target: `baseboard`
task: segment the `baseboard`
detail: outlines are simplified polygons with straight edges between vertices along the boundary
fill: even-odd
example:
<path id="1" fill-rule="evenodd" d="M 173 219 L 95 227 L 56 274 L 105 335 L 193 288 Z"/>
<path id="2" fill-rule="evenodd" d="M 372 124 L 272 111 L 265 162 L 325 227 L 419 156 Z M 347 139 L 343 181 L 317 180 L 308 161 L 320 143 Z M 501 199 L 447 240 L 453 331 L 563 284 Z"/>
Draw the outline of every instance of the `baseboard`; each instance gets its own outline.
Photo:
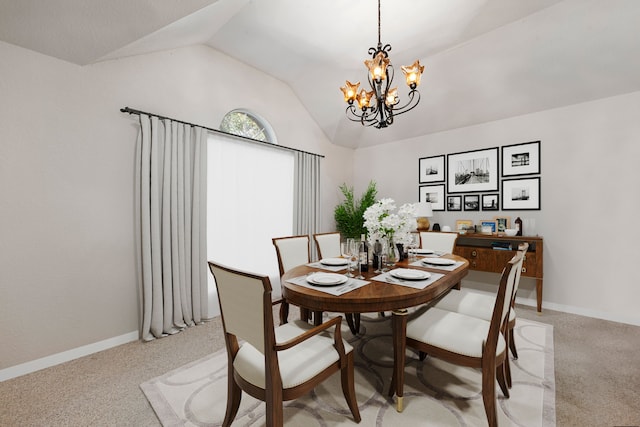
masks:
<path id="1" fill-rule="evenodd" d="M 605 312 L 567 305 L 554 303 L 543 300 L 542 305 L 543 312 L 546 309 L 584 316 L 587 317 L 610 321 L 638 326 L 640 326 L 640 317 L 634 316 L 626 316 L 615 313 Z M 489 294 L 495 294 L 495 286 L 482 282 L 463 280 L 463 287 L 471 291 Z M 518 296 L 515 303 L 537 308 L 537 302 L 535 298 L 522 297 Z"/>
<path id="2" fill-rule="evenodd" d="M 124 344 L 135 341 L 139 339 L 139 334 L 137 330 L 129 333 L 94 343 L 55 354 L 14 366 L 0 370 L 0 382 L 24 375 L 82 357 Z"/>

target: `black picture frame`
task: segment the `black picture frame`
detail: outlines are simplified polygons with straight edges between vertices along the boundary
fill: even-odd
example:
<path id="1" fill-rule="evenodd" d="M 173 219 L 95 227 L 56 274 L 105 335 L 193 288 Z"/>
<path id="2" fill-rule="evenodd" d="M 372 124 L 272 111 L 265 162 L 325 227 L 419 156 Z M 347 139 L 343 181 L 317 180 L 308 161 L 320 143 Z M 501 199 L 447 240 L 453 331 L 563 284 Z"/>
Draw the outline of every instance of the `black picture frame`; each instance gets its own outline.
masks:
<path id="1" fill-rule="evenodd" d="M 499 193 L 493 193 L 491 194 L 482 194 L 482 200 L 481 207 L 483 211 L 499 211 Z"/>
<path id="2" fill-rule="evenodd" d="M 531 175 L 540 174 L 541 169 L 540 164 L 541 159 L 540 156 L 541 148 L 540 141 L 533 141 L 531 142 L 502 146 L 502 177 L 515 176 Z"/>
<path id="3" fill-rule="evenodd" d="M 499 175 L 499 151 L 497 146 L 491 148 L 455 153 L 447 155 L 447 181 L 448 193 L 459 193 L 482 192 L 498 191 Z"/>
<path id="4" fill-rule="evenodd" d="M 462 196 L 460 195 L 448 195 L 447 198 L 447 211 L 462 211 Z"/>
<path id="5" fill-rule="evenodd" d="M 541 177 L 532 177 L 528 178 L 506 179 L 502 181 L 502 210 L 540 210 L 541 200 Z"/>
<path id="6" fill-rule="evenodd" d="M 419 159 L 419 184 L 439 182 L 444 182 L 446 177 L 445 164 L 445 155 L 437 155 L 439 156 L 423 157 Z"/>
<path id="7" fill-rule="evenodd" d="M 464 211 L 479 211 L 480 209 L 480 195 L 475 194 L 477 195 L 464 195 Z"/>
<path id="8" fill-rule="evenodd" d="M 419 193 L 418 202 L 424 202 L 429 201 L 431 205 L 433 211 L 445 211 L 445 184 L 439 184 L 437 185 L 425 185 L 419 186 Z"/>

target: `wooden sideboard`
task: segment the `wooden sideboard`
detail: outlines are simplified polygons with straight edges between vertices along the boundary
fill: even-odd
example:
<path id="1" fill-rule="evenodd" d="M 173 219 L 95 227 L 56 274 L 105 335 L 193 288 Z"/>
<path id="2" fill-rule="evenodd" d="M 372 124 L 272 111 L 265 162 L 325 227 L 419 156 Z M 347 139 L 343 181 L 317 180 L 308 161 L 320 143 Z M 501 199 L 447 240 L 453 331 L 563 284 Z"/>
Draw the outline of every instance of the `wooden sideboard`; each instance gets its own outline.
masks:
<path id="1" fill-rule="evenodd" d="M 512 237 L 471 233 L 458 236 L 454 253 L 469 260 L 471 270 L 475 270 L 496 273 L 501 273 L 507 262 L 514 256 L 519 244 L 523 242 L 530 243 L 522 268 L 522 275 L 536 279 L 537 312 L 542 312 L 543 268 L 543 237 L 517 236 Z"/>

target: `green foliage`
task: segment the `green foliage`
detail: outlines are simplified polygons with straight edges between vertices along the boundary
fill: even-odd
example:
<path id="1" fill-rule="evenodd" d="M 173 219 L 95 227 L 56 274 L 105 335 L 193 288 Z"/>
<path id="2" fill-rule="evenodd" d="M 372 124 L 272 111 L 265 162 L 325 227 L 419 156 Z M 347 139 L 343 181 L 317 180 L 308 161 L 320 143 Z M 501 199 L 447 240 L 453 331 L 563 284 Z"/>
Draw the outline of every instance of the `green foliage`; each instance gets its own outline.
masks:
<path id="1" fill-rule="evenodd" d="M 363 215 L 366 209 L 373 205 L 376 201 L 377 191 L 375 182 L 371 181 L 368 186 L 367 190 L 363 194 L 360 199 L 356 201 L 353 187 L 348 187 L 345 183 L 339 187 L 345 199 L 342 203 L 336 206 L 334 212 L 334 217 L 336 224 L 337 231 L 344 237 L 360 238 L 361 234 L 366 234 Z"/>

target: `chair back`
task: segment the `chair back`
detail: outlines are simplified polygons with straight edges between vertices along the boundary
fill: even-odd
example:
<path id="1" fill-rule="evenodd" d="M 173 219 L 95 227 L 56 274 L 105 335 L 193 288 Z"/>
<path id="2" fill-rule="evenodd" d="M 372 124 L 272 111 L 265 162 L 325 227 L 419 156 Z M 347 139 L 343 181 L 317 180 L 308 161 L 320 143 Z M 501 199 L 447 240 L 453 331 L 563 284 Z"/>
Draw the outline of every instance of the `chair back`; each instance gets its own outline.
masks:
<path id="1" fill-rule="evenodd" d="M 305 264 L 310 262 L 309 240 L 309 235 L 300 235 L 298 236 L 293 236 L 277 238 L 273 238 L 272 241 L 276 249 L 279 267 L 280 277 L 287 271 L 298 265 Z"/>
<path id="2" fill-rule="evenodd" d="M 271 285 L 268 277 L 233 269 L 213 262 L 209 262 L 209 268 L 215 279 L 225 335 L 230 334 L 249 343 L 264 354 L 265 350 L 265 331 L 271 330 L 272 335 L 274 329 L 271 308 Z M 228 346 L 230 341 L 226 340 Z"/>
<path id="3" fill-rule="evenodd" d="M 318 251 L 318 255 L 319 259 L 335 257 L 340 257 L 341 255 L 340 243 L 341 239 L 341 234 L 338 232 L 333 232 L 329 233 L 317 233 L 313 235 L 314 240 Z"/>
<path id="4" fill-rule="evenodd" d="M 502 273 L 498 290 L 490 327 L 489 334 L 487 340 L 487 348 L 495 352 L 499 332 L 505 328 L 508 322 L 509 311 L 511 307 L 516 279 L 518 271 L 522 269 L 522 263 L 524 258 L 522 253 L 518 252 L 507 264 Z"/>
<path id="5" fill-rule="evenodd" d="M 520 264 L 520 266 L 516 272 L 514 287 L 513 294 L 513 300 L 515 301 L 516 294 L 518 290 L 519 286 L 520 279 L 522 271 L 522 265 L 524 262 L 529 245 L 529 243 L 525 242 L 521 244 L 520 244 L 518 248 L 518 253 L 522 254 L 522 260 Z"/>
<path id="6" fill-rule="evenodd" d="M 426 249 L 430 249 L 438 252 L 453 253 L 456 243 L 458 237 L 458 233 L 452 232 L 420 232 L 421 248 Z"/>

